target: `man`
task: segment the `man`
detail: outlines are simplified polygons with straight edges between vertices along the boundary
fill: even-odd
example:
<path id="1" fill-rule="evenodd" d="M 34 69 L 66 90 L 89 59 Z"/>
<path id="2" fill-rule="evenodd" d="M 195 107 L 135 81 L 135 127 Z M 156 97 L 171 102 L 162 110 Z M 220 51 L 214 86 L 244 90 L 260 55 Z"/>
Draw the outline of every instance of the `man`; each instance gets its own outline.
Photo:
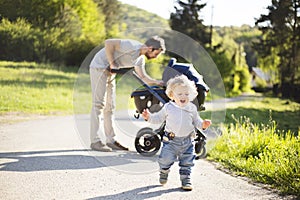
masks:
<path id="1" fill-rule="evenodd" d="M 114 150 L 129 150 L 114 139 L 115 134 L 113 124 L 112 126 L 113 115 L 115 107 L 115 74 L 111 72 L 111 69 L 116 69 L 121 68 L 132 67 L 142 80 L 149 84 L 163 85 L 162 81 L 155 80 L 148 76 L 145 70 L 145 57 L 148 59 L 153 59 L 165 52 L 165 44 L 163 39 L 157 36 L 154 36 L 146 41 L 144 44 L 133 40 L 125 39 L 109 39 L 105 41 L 105 47 L 96 53 L 90 64 L 90 74 L 92 93 L 92 103 L 90 129 L 91 149 L 98 151 L 103 151 L 108 152 Z M 99 129 L 99 115 L 103 112 L 103 118 L 104 130 L 106 138 L 106 145 L 101 141 L 97 133 Z"/>

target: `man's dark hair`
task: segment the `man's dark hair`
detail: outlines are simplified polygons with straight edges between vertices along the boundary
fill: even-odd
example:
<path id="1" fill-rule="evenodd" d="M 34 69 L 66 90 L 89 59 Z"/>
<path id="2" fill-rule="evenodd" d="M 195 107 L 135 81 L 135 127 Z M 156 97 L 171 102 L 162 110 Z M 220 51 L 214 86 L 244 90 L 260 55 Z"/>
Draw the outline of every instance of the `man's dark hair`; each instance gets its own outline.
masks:
<path id="1" fill-rule="evenodd" d="M 153 48 L 153 50 L 159 49 L 163 50 L 162 51 L 163 54 L 166 50 L 165 43 L 164 39 L 158 36 L 154 36 L 152 37 L 145 42 L 145 45 L 149 47 L 150 46 L 154 47 Z"/>

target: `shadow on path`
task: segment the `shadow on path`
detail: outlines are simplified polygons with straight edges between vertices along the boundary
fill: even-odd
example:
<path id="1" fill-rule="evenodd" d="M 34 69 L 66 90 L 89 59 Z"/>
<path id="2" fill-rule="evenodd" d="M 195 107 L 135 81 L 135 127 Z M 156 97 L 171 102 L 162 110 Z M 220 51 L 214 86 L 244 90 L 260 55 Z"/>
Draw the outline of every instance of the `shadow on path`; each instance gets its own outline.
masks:
<path id="1" fill-rule="evenodd" d="M 163 194 L 175 192 L 185 192 L 180 188 L 173 188 L 156 191 L 149 192 L 148 190 L 154 189 L 157 188 L 161 188 L 164 186 L 158 185 L 154 185 L 150 186 L 147 186 L 119 193 L 116 194 L 101 196 L 87 199 L 90 200 L 107 200 L 112 199 L 110 200 L 121 199 L 129 199 L 142 200 L 146 199 L 160 196 Z"/>
<path id="2" fill-rule="evenodd" d="M 134 152 L 115 151 L 113 152 L 97 152 L 84 149 L 80 150 L 54 150 L 40 151 L 18 152 L 8 152 L 0 153 L 0 171 L 9 171 L 28 172 L 37 171 L 60 170 L 68 170 L 89 169 L 105 167 L 115 166 L 138 163 L 145 161 L 146 162 L 152 161 L 154 162 L 156 158 L 146 158 Z"/>

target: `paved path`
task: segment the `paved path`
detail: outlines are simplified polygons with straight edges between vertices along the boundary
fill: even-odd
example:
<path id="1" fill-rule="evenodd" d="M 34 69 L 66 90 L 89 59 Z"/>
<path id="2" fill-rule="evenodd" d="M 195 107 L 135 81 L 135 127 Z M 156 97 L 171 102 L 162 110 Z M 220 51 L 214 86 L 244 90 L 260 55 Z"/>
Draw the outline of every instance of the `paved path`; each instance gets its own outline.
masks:
<path id="1" fill-rule="evenodd" d="M 165 186 L 158 185 L 158 167 L 156 162 L 157 156 L 149 158 L 143 157 L 135 152 L 133 144 L 133 136 L 137 131 L 135 130 L 121 136 L 124 144 L 130 147 L 130 152 L 115 151 L 110 153 L 88 151 L 86 143 L 88 130 L 84 130 L 88 122 L 88 116 L 80 116 L 75 120 L 73 116 L 55 117 L 0 126 L 0 199 L 84 199 L 115 199 L 119 200 L 126 199 L 130 200 L 139 199 L 166 199 L 175 200 L 180 199 L 191 200 L 236 200 L 283 199 L 275 193 L 260 186 L 251 184 L 245 179 L 232 176 L 216 169 L 214 165 L 205 160 L 196 161 L 192 177 L 194 190 L 190 192 L 185 192 L 180 189 L 180 185 L 177 162 L 172 168 L 169 181 Z M 136 129 L 131 123 L 135 123 L 120 117 L 117 121 L 119 126 Z M 137 124 L 144 126 L 142 121 L 136 120 Z"/>

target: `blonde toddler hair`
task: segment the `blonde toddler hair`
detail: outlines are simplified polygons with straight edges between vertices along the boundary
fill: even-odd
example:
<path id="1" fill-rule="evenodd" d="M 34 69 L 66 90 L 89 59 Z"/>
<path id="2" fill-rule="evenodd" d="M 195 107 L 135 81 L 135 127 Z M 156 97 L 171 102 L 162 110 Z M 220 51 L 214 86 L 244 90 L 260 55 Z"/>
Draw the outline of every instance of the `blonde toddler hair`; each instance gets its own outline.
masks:
<path id="1" fill-rule="evenodd" d="M 189 100 L 192 101 L 195 99 L 198 94 L 197 89 L 195 85 L 194 81 L 189 80 L 185 75 L 180 75 L 170 79 L 167 83 L 166 94 L 171 100 L 173 90 L 178 86 L 186 86 L 189 90 Z"/>

